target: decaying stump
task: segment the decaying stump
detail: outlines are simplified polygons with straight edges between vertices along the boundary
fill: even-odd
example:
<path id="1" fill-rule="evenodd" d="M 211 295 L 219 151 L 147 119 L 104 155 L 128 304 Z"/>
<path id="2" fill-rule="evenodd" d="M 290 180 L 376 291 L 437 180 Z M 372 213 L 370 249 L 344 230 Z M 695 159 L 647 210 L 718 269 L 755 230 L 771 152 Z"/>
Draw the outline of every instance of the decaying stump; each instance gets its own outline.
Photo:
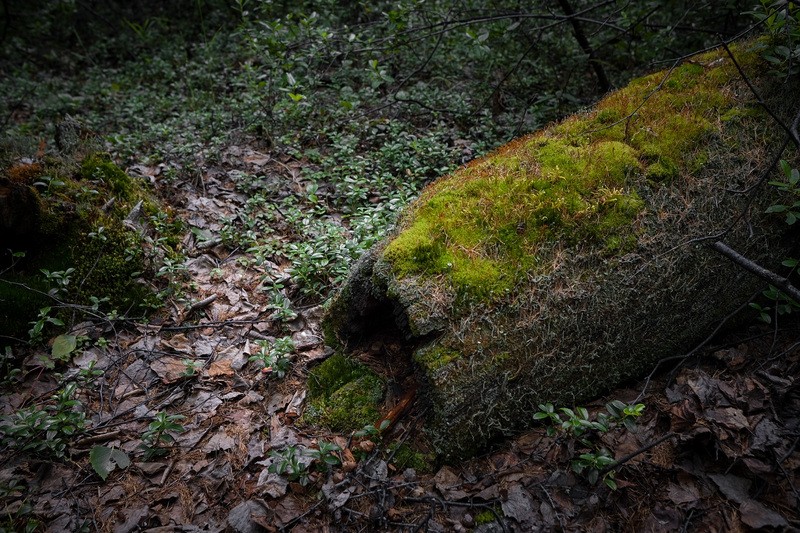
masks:
<path id="1" fill-rule="evenodd" d="M 781 202 L 780 191 L 766 184 L 782 146 L 786 135 L 761 107 L 724 51 L 697 56 L 676 69 L 635 80 L 626 88 L 609 95 L 592 110 L 511 143 L 430 185 L 402 217 L 395 232 L 360 259 L 325 318 L 330 340 L 344 350 L 356 350 L 376 328 L 394 327 L 415 345 L 412 355 L 430 408 L 425 428 L 439 454 L 450 460 L 472 454 L 496 438 L 531 424 L 539 402 L 569 405 L 592 398 L 653 368 L 659 359 L 684 353 L 762 288 L 764 283 L 706 246 L 701 238 L 713 235 L 761 265 L 780 270 L 780 260 L 796 252 L 797 238 L 778 216 L 764 214 L 767 206 Z M 777 114 L 795 116 L 783 94 L 796 94 L 797 87 L 771 87 L 783 81 L 758 76 L 767 70 L 745 44 L 737 50 L 738 60 Z M 797 165 L 797 154 L 793 151 L 779 155 Z"/>

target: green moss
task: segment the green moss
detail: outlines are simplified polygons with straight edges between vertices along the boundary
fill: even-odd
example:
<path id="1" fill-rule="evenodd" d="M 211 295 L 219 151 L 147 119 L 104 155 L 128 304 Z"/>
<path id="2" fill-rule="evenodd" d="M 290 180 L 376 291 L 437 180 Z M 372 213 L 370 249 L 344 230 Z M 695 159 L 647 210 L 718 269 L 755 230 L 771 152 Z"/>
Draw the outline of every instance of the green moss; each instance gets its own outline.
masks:
<path id="1" fill-rule="evenodd" d="M 443 261 L 443 256 L 445 249 L 443 242 L 438 238 L 437 233 L 430 224 L 420 223 L 411 228 L 392 243 L 385 253 L 395 259 L 396 268 L 402 273 L 425 272 L 439 272 L 448 267 L 448 263 Z"/>
<path id="2" fill-rule="evenodd" d="M 87 181 L 93 181 L 98 180 L 105 184 L 113 193 L 124 199 L 128 200 L 132 198 L 133 194 L 133 186 L 131 178 L 117 166 L 113 162 L 108 154 L 98 153 L 89 156 L 85 158 L 81 165 L 80 172 L 80 176 Z"/>
<path id="3" fill-rule="evenodd" d="M 337 353 L 328 358 L 321 364 L 310 372 L 308 382 L 309 397 L 312 399 L 320 397 L 328 397 L 334 392 L 345 384 L 358 378 L 365 374 L 368 369 L 354 360 L 341 354 Z"/>
<path id="4" fill-rule="evenodd" d="M 703 66 L 695 63 L 686 63 L 674 69 L 670 76 L 664 83 L 665 89 L 678 90 L 683 90 L 695 87 L 704 72 Z"/>
<path id="5" fill-rule="evenodd" d="M 619 111 L 614 109 L 604 109 L 597 112 L 595 117 L 595 121 L 599 124 L 612 124 L 622 119 L 623 117 Z"/>
<path id="6" fill-rule="evenodd" d="M 721 115 L 720 119 L 724 122 L 738 121 L 742 119 L 751 118 L 761 116 L 764 112 L 763 108 L 755 107 L 738 107 L 729 110 Z"/>
<path id="7" fill-rule="evenodd" d="M 475 515 L 475 524 L 479 526 L 493 522 L 497 520 L 498 515 L 502 516 L 502 513 L 499 509 L 495 512 L 489 509 L 487 509 Z"/>
<path id="8" fill-rule="evenodd" d="M 334 354 L 318 367 L 310 372 L 308 381 L 309 393 L 309 403 L 302 420 L 309 424 L 325 426 L 335 431 L 348 431 L 362 428 L 366 425 L 377 423 L 380 414 L 379 407 L 384 391 L 383 381 L 367 367 L 340 354 Z"/>
<path id="9" fill-rule="evenodd" d="M 544 131 L 513 142 L 427 187 L 400 226 L 401 230 L 383 250 L 383 256 L 399 279 L 407 275 L 445 276 L 457 292 L 486 300 L 511 289 L 534 269 L 548 266 L 540 260 L 542 247 L 554 241 L 593 246 L 603 254 L 625 253 L 636 243 L 636 221 L 646 208 L 636 189 L 646 184 L 668 184 L 682 173 L 696 172 L 707 162 L 707 155 L 697 146 L 716 133 L 720 117 L 733 116 L 733 98 L 721 87 L 736 74 L 715 56 L 707 56 L 708 66 L 698 62 L 687 63 L 669 72 L 643 77 L 603 100 L 593 112 L 575 116 Z"/>
<path id="10" fill-rule="evenodd" d="M 413 468 L 418 474 L 430 473 L 433 469 L 433 464 L 435 460 L 435 455 L 431 453 L 424 453 L 416 451 L 406 443 L 393 443 L 389 445 L 389 450 L 393 455 L 392 464 L 400 471 L 409 468 Z"/>
<path id="11" fill-rule="evenodd" d="M 679 168 L 671 161 L 667 159 L 661 159 L 647 166 L 645 173 L 645 176 L 649 179 L 661 183 L 669 183 L 679 175 Z"/>
<path id="12" fill-rule="evenodd" d="M 131 179 L 114 164 L 106 154 L 93 154 L 84 159 L 77 173 L 73 174 L 72 162 L 58 160 L 47 162 L 40 172 L 50 177 L 47 189 L 37 196 L 41 204 L 41 214 L 36 235 L 23 249 L 27 256 L 12 269 L 5 271 L 0 286 L 0 334 L 25 338 L 29 321 L 35 320 L 39 309 L 52 303 L 26 287 L 45 292 L 51 288 L 45 281 L 40 269 L 56 272 L 73 268 L 72 281 L 60 295 L 61 299 L 74 304 L 91 304 L 91 298 L 108 299 L 103 309 L 113 308 L 134 317 L 159 304 L 151 288 L 134 278 L 147 269 L 140 234 L 124 225 L 123 220 L 135 202 L 141 201 L 157 212 L 157 205 L 141 186 Z M 175 229 L 165 214 L 163 229 Z M 117 198 L 112 208 L 101 209 L 112 197 Z"/>
<path id="13" fill-rule="evenodd" d="M 637 151 L 627 144 L 617 141 L 603 141 L 593 145 L 589 151 L 588 159 L 588 176 L 590 185 L 614 183 L 620 185 L 624 183 L 629 176 L 639 170 L 641 165 L 637 157 Z"/>
<path id="14" fill-rule="evenodd" d="M 75 287 L 73 295 L 77 301 L 88 301 L 92 296 L 109 298 L 109 303 L 115 308 L 139 313 L 158 303 L 152 290 L 145 285 L 136 282 L 134 278 L 139 275 L 144 267 L 144 258 L 139 235 L 124 226 L 116 219 L 106 218 L 98 221 L 92 228 L 95 235 L 102 226 L 101 237 L 77 236 L 70 250 L 76 270 L 77 278 L 83 280 L 79 287 Z"/>
<path id="15" fill-rule="evenodd" d="M 461 357 L 459 352 L 434 345 L 426 349 L 421 349 L 414 352 L 414 360 L 425 369 L 428 375 L 443 367 L 449 363 Z"/>

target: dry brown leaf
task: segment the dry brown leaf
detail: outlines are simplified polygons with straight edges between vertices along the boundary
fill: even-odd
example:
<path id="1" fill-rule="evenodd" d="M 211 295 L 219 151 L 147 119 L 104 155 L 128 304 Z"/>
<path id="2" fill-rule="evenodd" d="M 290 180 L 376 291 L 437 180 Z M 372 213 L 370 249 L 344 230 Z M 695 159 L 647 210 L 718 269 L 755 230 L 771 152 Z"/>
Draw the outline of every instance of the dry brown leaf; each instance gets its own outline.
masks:
<path id="1" fill-rule="evenodd" d="M 204 373 L 208 377 L 233 376 L 235 372 L 231 365 L 231 361 L 226 359 L 212 362 Z"/>
<path id="2" fill-rule="evenodd" d="M 709 409 L 704 412 L 706 418 L 720 425 L 730 429 L 737 430 L 749 429 L 750 427 L 747 419 L 741 409 L 730 407 L 722 407 L 724 408 L 713 409 Z"/>
<path id="3" fill-rule="evenodd" d="M 768 527 L 773 528 L 781 528 L 789 526 L 786 519 L 776 512 L 753 500 L 746 500 L 740 507 L 740 518 L 745 524 L 754 529 L 760 530 Z"/>

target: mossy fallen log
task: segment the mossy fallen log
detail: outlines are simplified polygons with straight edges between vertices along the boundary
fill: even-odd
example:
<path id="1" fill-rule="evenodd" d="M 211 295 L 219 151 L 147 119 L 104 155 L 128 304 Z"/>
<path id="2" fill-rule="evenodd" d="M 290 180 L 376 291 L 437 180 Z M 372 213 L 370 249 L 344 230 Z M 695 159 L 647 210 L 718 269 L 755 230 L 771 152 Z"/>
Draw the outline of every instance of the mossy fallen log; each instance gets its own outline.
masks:
<path id="1" fill-rule="evenodd" d="M 685 353 L 762 287 L 764 283 L 706 246 L 700 238 L 716 235 L 733 248 L 767 268 L 780 268 L 780 261 L 797 248 L 797 236 L 777 216 L 765 214 L 766 207 L 780 201 L 779 191 L 763 180 L 786 136 L 759 104 L 724 50 L 700 55 L 671 70 L 640 78 L 604 98 L 591 110 L 510 143 L 427 187 L 401 218 L 394 233 L 373 248 L 358 262 L 330 307 L 325 323 L 330 342 L 352 352 L 377 328 L 391 324 L 414 344 L 412 356 L 430 407 L 425 428 L 438 453 L 449 461 L 475 453 L 494 439 L 529 425 L 540 402 L 570 405 L 594 397 L 653 368 L 660 359 Z M 794 116 L 785 94 L 796 94 L 797 86 L 767 76 L 757 54 L 741 44 L 734 53 L 766 101 L 779 114 Z M 781 156 L 797 163 L 797 154 L 793 150 Z"/>

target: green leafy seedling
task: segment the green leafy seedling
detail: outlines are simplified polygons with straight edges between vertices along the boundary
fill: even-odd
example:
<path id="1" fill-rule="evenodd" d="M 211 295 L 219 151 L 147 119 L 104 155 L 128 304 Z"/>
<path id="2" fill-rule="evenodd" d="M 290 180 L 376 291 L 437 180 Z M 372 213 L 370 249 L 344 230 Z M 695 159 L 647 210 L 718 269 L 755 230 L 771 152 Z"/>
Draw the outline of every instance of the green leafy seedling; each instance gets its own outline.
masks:
<path id="1" fill-rule="evenodd" d="M 269 456 L 275 460 L 268 468 L 268 472 L 280 475 L 285 475 L 289 481 L 298 481 L 303 487 L 309 483 L 308 465 L 300 460 L 301 453 L 296 446 L 288 446 L 282 450 L 272 450 Z"/>
<path id="2" fill-rule="evenodd" d="M 162 411 L 155 415 L 154 419 L 142 435 L 142 442 L 141 446 L 146 460 L 161 456 L 166 455 L 167 451 L 165 446 L 173 444 L 175 440 L 170 432 L 182 433 L 186 429 L 178 422 L 186 418 L 182 415 L 169 415 Z"/>
<path id="3" fill-rule="evenodd" d="M 604 483 L 614 491 L 617 487 L 614 470 L 610 469 L 616 462 L 608 450 L 598 444 L 598 435 L 606 433 L 621 425 L 631 432 L 637 430 L 636 421 L 644 413 L 645 405 L 640 403 L 627 404 L 618 400 L 614 400 L 605 405 L 605 412 L 598 413 L 596 420 L 592 420 L 587 409 L 582 407 L 556 409 L 552 403 L 539 404 L 539 411 L 534 414 L 532 418 L 548 423 L 547 434 L 553 436 L 560 432 L 567 436 L 574 438 L 584 447 L 590 449 L 571 461 L 572 470 L 586 477 L 590 483 L 596 483 L 602 474 Z"/>
<path id="4" fill-rule="evenodd" d="M 378 427 L 372 424 L 368 424 L 364 426 L 361 430 L 356 431 L 353 435 L 356 437 L 368 437 L 379 436 L 391 423 L 390 419 L 385 419 Z"/>
<path id="5" fill-rule="evenodd" d="M 337 444 L 328 441 L 320 440 L 318 443 L 319 450 L 309 449 L 305 452 L 307 456 L 312 458 L 316 461 L 318 461 L 318 469 L 321 470 L 328 471 L 333 467 L 341 464 L 341 458 L 336 454 L 342 450 Z"/>
<path id="6" fill-rule="evenodd" d="M 781 160 L 780 163 L 781 170 L 787 181 L 770 181 L 769 183 L 783 192 L 794 195 L 797 200 L 790 204 L 776 204 L 769 206 L 766 210 L 767 213 L 780 213 L 785 214 L 785 220 L 786 224 L 791 225 L 795 224 L 800 217 L 800 171 L 796 168 L 792 168 L 786 160 Z"/>
<path id="7" fill-rule="evenodd" d="M 266 341 L 257 341 L 260 346 L 259 352 L 249 358 L 250 361 L 260 361 L 263 366 L 262 371 L 280 378 L 285 377 L 291 367 L 291 361 L 288 356 L 296 349 L 291 337 L 283 337 L 277 339 L 271 344 Z"/>
<path id="8" fill-rule="evenodd" d="M 611 457 L 606 449 L 601 449 L 596 452 L 584 453 L 571 462 L 573 471 L 578 474 L 585 475 L 588 481 L 593 484 L 597 482 L 601 473 L 607 468 L 616 464 L 616 461 Z M 618 487 L 614 478 L 614 470 L 610 470 L 603 475 L 603 482 L 613 490 Z"/>
<path id="9" fill-rule="evenodd" d="M 545 421 L 549 424 L 547 428 L 547 435 L 553 437 L 557 431 L 556 427 L 561 427 L 562 421 L 558 413 L 556 413 L 554 405 L 551 403 L 545 403 L 538 406 L 540 410 L 533 415 L 534 420 Z"/>
<path id="10" fill-rule="evenodd" d="M 197 361 L 185 358 L 180 362 L 184 365 L 184 369 L 181 373 L 181 376 L 187 377 L 191 377 L 196 375 L 198 371 L 203 365 L 203 361 Z"/>

